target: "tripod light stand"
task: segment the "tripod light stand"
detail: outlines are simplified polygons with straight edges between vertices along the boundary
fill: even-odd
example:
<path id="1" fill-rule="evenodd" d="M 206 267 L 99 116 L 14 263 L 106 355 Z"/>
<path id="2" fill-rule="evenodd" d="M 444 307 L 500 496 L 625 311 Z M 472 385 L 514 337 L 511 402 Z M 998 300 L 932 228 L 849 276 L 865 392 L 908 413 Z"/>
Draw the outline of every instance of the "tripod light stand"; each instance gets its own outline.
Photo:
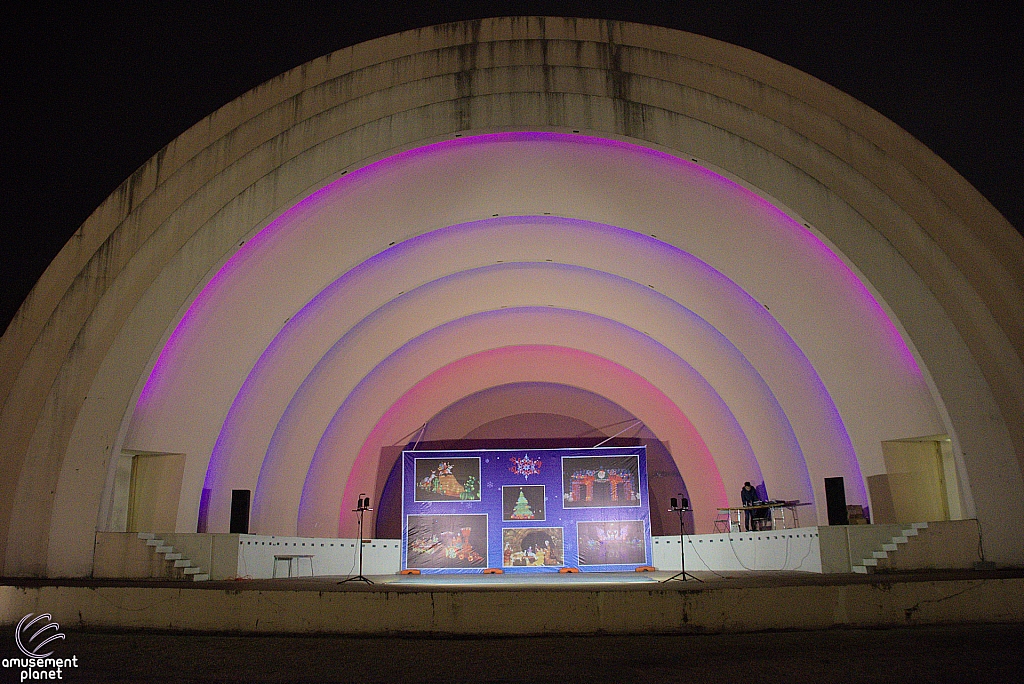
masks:
<path id="1" fill-rule="evenodd" d="M 370 506 L 370 498 L 364 493 L 360 493 L 358 500 L 357 508 L 352 511 L 359 513 L 358 526 L 359 537 L 358 544 L 359 574 L 341 581 L 339 584 L 354 581 L 361 581 L 370 584 L 375 584 L 363 575 L 363 519 L 365 512 L 374 510 Z"/>
<path id="2" fill-rule="evenodd" d="M 677 512 L 679 517 L 680 537 L 680 549 L 681 571 L 661 582 L 666 582 L 676 580 L 684 581 L 689 578 L 700 582 L 704 581 L 685 571 L 684 536 L 683 513 L 691 510 L 689 506 L 689 501 L 680 494 L 680 499 L 674 498 L 669 499 L 671 506 L 668 512 Z"/>

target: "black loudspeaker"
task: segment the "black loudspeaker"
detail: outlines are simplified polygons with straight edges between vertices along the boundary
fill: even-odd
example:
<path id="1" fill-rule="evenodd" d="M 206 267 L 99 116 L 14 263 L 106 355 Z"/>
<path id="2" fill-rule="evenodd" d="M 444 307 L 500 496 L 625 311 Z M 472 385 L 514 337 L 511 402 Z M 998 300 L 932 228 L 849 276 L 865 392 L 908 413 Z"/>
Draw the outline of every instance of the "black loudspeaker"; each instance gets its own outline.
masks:
<path id="1" fill-rule="evenodd" d="M 824 478 L 827 505 L 828 519 L 829 525 L 848 525 L 849 521 L 846 503 L 844 480 L 842 477 Z"/>
<path id="2" fill-rule="evenodd" d="M 229 533 L 248 534 L 249 530 L 249 518 L 251 490 L 232 490 L 231 503 L 230 528 Z"/>
<path id="3" fill-rule="evenodd" d="M 684 510 L 689 508 L 689 503 L 688 499 L 684 497 L 684 498 L 681 499 L 681 506 Z"/>
<path id="4" fill-rule="evenodd" d="M 676 510 L 679 508 L 678 499 L 674 497 L 670 499 L 671 510 Z"/>

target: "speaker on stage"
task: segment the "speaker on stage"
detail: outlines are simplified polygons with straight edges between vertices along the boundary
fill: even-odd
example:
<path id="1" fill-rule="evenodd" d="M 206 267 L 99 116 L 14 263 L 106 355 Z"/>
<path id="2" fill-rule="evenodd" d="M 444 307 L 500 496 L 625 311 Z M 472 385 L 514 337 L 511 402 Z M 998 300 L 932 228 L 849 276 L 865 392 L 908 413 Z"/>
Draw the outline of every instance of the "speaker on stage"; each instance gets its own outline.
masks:
<path id="1" fill-rule="evenodd" d="M 829 525 L 848 525 L 849 521 L 846 503 L 844 481 L 844 477 L 833 477 L 831 478 L 824 478 L 828 518 Z"/>
<path id="2" fill-rule="evenodd" d="M 251 490 L 232 490 L 231 495 L 230 533 L 248 534 L 249 528 L 249 518 Z"/>

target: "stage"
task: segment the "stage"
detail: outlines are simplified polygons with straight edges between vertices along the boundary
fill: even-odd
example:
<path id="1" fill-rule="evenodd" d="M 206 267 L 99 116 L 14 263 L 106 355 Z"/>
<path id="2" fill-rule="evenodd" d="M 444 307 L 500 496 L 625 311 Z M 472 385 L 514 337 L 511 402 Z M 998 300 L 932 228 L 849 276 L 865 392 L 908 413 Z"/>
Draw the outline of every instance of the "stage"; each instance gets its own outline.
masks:
<path id="1" fill-rule="evenodd" d="M 686 570 L 697 579 L 669 580 L 680 570 L 679 537 L 654 537 L 655 572 L 543 572 L 401 575 L 398 540 L 365 541 L 363 571 L 372 583 L 342 581 L 357 574 L 357 540 L 232 535 L 97 533 L 94 577 L 75 579 L 10 578 L 0 582 L 0 624 L 14 624 L 28 613 L 50 613 L 59 624 L 86 629 L 146 629 L 209 632 L 381 635 L 397 634 L 504 635 L 579 634 L 713 633 L 972 622 L 1024 621 L 1024 571 L 993 570 L 978 564 L 977 526 L 971 520 L 920 527 L 920 534 L 896 553 L 870 551 L 894 533 L 886 526 L 842 526 L 685 537 Z M 886 574 L 858 574 L 852 571 L 853 558 L 890 553 Z M 205 581 L 192 581 L 197 574 L 211 576 Z"/>
<path id="2" fill-rule="evenodd" d="M 770 630 L 883 627 L 971 622 L 1024 622 L 1024 574 L 1019 571 L 937 571 L 866 576 L 785 572 L 693 573 L 702 580 L 659 582 L 674 573 L 661 571 L 653 573 L 593 573 L 574 575 L 489 575 L 371 576 L 372 586 L 358 582 L 339 584 L 341 577 L 193 582 L 165 580 L 7 580 L 0 587 L 0 624 L 13 625 L 26 613 L 47 613 L 68 629 L 139 629 L 221 633 L 409 635 L 675 634 L 753 632 Z"/>

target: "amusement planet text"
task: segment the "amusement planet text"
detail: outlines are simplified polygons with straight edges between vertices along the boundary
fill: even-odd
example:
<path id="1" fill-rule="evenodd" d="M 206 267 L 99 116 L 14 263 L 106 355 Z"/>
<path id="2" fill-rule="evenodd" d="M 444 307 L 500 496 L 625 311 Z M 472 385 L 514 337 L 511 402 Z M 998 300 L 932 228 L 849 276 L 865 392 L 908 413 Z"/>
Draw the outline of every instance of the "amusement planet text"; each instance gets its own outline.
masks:
<path id="1" fill-rule="evenodd" d="M 20 682 L 42 680 L 63 679 L 64 669 L 78 667 L 77 656 L 73 656 L 69 658 L 5 658 L 2 662 L 4 669 L 21 668 Z"/>

